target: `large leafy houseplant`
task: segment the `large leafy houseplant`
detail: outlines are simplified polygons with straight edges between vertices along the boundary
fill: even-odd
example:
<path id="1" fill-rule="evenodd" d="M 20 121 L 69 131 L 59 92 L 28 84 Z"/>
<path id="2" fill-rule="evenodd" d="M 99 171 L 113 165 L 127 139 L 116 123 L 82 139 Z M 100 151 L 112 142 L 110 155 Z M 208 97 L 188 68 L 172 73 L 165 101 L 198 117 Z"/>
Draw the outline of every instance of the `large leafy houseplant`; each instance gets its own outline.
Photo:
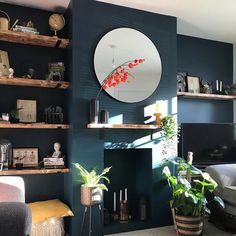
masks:
<path id="1" fill-rule="evenodd" d="M 166 165 L 163 170 L 163 175 L 166 177 L 171 190 L 172 198 L 172 206 L 175 210 L 178 215 L 187 216 L 193 216 L 197 217 L 200 216 L 204 216 L 205 212 L 210 213 L 207 207 L 207 202 L 206 195 L 207 191 L 212 192 L 217 188 L 217 183 L 212 179 L 208 173 L 203 172 L 192 165 L 186 162 L 183 159 L 179 158 L 171 162 L 177 166 L 177 175 L 172 175 L 169 169 Z M 191 181 L 187 179 L 187 173 L 191 173 L 198 174 L 199 178 L 194 179 Z M 223 202 L 218 196 L 213 199 L 218 202 L 222 207 L 224 206 Z"/>

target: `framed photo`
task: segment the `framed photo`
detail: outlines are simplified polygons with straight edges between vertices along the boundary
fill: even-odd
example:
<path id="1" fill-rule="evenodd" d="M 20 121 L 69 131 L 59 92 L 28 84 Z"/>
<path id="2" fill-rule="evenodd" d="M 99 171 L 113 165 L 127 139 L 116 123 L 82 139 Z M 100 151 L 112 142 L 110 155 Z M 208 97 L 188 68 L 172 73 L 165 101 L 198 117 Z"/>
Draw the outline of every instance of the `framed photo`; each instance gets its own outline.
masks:
<path id="1" fill-rule="evenodd" d="M 177 92 L 186 92 L 187 88 L 186 83 L 187 72 L 177 72 Z"/>
<path id="2" fill-rule="evenodd" d="M 13 167 L 17 166 L 14 164 L 19 163 L 23 163 L 23 167 L 37 167 L 38 165 L 38 148 L 13 148 Z"/>
<path id="3" fill-rule="evenodd" d="M 195 76 L 187 76 L 186 80 L 187 82 L 187 86 L 188 92 L 193 93 L 200 93 L 200 78 Z"/>
<path id="4" fill-rule="evenodd" d="M 19 115 L 19 121 L 22 122 L 28 123 L 32 123 L 36 122 L 37 118 L 37 105 L 36 100 L 27 100 L 17 99 L 17 108 Z"/>
<path id="5" fill-rule="evenodd" d="M 0 50 L 0 76 L 9 76 L 10 72 L 9 71 L 10 66 L 9 63 L 8 53 L 9 52 Z"/>

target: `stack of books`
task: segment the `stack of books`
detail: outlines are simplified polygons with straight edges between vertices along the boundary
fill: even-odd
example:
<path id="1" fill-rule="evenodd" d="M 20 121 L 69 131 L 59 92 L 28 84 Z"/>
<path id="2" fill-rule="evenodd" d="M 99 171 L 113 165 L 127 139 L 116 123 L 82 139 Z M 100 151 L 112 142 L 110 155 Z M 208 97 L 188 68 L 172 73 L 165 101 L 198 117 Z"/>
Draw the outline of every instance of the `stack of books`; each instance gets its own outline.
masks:
<path id="1" fill-rule="evenodd" d="M 36 34 L 38 35 L 39 33 L 36 28 L 22 26 L 20 25 L 15 25 L 13 29 L 12 30 L 17 32 L 21 32 L 28 33 Z"/>
<path id="2" fill-rule="evenodd" d="M 59 158 L 45 157 L 47 158 L 43 158 L 44 166 L 44 168 L 48 169 L 57 168 L 65 168 L 65 167 L 64 159 L 63 158 Z"/>

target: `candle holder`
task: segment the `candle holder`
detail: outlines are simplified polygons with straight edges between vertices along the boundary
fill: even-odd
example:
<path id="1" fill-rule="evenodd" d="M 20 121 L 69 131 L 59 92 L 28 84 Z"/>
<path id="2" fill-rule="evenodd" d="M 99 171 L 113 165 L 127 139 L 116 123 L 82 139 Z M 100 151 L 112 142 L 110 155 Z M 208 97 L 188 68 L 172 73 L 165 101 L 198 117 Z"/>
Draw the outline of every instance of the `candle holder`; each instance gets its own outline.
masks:
<path id="1" fill-rule="evenodd" d="M 119 223 L 123 224 L 124 223 L 128 223 L 129 221 L 128 207 L 128 203 L 127 200 L 122 200 L 120 203 L 120 210 L 119 219 Z"/>
<path id="2" fill-rule="evenodd" d="M 156 123 L 155 121 L 156 125 L 161 125 L 162 115 L 161 113 L 154 113 L 154 115 L 156 118 Z"/>

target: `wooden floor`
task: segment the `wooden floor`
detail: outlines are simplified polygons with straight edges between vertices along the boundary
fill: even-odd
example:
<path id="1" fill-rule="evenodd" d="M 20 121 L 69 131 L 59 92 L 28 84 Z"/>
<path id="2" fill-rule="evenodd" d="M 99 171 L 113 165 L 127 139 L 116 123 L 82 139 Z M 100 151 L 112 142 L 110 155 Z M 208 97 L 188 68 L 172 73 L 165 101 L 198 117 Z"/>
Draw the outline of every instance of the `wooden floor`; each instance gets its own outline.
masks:
<path id="1" fill-rule="evenodd" d="M 176 233 L 173 226 L 168 226 L 159 228 L 144 230 L 130 232 L 117 234 L 108 235 L 111 236 L 176 236 Z M 213 225 L 211 223 L 205 222 L 203 236 L 232 236 L 232 235 L 236 236 L 236 234 L 232 234 L 222 231 L 218 229 Z"/>

